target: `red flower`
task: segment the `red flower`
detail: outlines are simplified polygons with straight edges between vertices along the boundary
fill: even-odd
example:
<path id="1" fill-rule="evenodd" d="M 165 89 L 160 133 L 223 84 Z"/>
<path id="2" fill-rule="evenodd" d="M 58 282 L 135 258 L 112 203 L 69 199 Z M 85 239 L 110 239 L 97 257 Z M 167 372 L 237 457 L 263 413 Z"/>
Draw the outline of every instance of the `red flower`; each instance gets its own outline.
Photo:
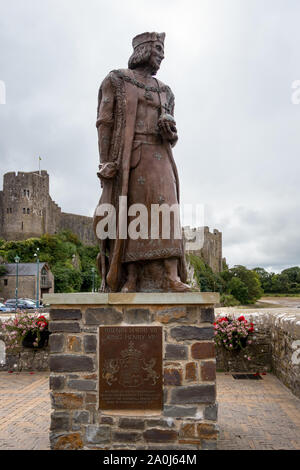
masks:
<path id="1" fill-rule="evenodd" d="M 238 319 L 238 321 L 240 321 L 247 322 L 244 316 L 240 316 Z"/>
<path id="2" fill-rule="evenodd" d="M 48 324 L 48 323 L 47 319 L 43 316 L 39 316 L 36 322 L 37 325 L 40 326 L 47 326 Z"/>

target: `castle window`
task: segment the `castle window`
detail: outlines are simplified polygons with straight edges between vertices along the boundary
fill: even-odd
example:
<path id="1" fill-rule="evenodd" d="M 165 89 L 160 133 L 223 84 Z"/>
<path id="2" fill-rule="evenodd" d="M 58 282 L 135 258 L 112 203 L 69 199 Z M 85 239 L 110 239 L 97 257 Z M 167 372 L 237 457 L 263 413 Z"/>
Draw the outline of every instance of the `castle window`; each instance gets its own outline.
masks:
<path id="1" fill-rule="evenodd" d="M 27 214 L 30 214 L 30 210 L 31 209 L 27 208 Z"/>
<path id="2" fill-rule="evenodd" d="M 27 196 L 28 198 L 30 193 L 28 189 L 27 191 Z"/>
<path id="3" fill-rule="evenodd" d="M 12 208 L 10 208 L 10 213 L 12 213 Z"/>
<path id="4" fill-rule="evenodd" d="M 7 208 L 7 213 L 9 213 L 9 208 Z"/>
<path id="5" fill-rule="evenodd" d="M 24 188 L 23 193 L 25 197 L 26 195 L 26 190 Z"/>
<path id="6" fill-rule="evenodd" d="M 8 280 L 6 279 L 4 279 L 4 286 L 7 286 L 8 284 Z"/>
<path id="7" fill-rule="evenodd" d="M 27 209 L 23 208 L 23 214 L 26 214 L 26 210 Z"/>
<path id="8" fill-rule="evenodd" d="M 23 232 L 23 221 L 21 224 L 21 229 Z"/>

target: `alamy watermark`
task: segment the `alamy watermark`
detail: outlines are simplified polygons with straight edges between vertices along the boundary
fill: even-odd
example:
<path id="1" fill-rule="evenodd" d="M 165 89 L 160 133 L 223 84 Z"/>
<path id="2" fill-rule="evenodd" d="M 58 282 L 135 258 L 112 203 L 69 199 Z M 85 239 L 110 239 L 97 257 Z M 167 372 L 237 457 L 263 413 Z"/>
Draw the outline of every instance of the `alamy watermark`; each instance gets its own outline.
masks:
<path id="1" fill-rule="evenodd" d="M 119 201 L 118 210 L 111 204 L 107 203 L 98 205 L 96 209 L 95 214 L 99 219 L 96 226 L 96 232 L 98 239 L 102 240 L 109 239 L 128 239 L 136 240 L 140 239 L 145 240 L 169 239 L 176 240 L 184 238 L 186 243 L 186 249 L 200 250 L 202 248 L 204 239 L 203 233 L 204 229 L 204 207 L 200 204 L 195 205 L 189 204 L 184 204 L 181 206 L 177 204 L 170 205 L 166 204 L 151 204 L 150 210 L 143 204 L 133 204 L 128 207 L 127 200 L 127 196 L 120 196 Z M 192 221 L 193 226 L 199 228 L 193 229 L 187 227 L 181 228 L 180 220 L 187 221 Z"/>
<path id="2" fill-rule="evenodd" d="M 291 96 L 291 100 L 292 104 L 296 105 L 300 104 L 300 80 L 296 80 L 292 83 L 291 87 L 294 91 Z"/>
<path id="3" fill-rule="evenodd" d="M 2 104 L 6 104 L 6 86 L 4 81 L 0 80 L 0 105 Z"/>

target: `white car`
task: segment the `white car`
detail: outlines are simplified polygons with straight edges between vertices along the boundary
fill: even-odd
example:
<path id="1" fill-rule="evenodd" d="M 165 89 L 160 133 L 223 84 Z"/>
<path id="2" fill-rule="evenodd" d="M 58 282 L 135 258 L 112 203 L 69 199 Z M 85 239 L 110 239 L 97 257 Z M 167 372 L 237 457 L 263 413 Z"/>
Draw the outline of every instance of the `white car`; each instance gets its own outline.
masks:
<path id="1" fill-rule="evenodd" d="M 13 309 L 9 307 L 6 307 L 6 305 L 0 302 L 0 312 L 9 312 L 13 311 Z"/>

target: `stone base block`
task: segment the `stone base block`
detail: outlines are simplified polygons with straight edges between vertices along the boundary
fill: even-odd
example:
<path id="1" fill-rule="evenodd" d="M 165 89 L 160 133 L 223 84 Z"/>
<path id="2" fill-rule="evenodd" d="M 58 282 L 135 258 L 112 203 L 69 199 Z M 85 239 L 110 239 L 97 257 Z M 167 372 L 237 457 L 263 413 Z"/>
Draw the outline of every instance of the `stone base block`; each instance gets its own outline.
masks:
<path id="1" fill-rule="evenodd" d="M 215 449 L 218 435 L 216 392 L 216 366 L 213 325 L 214 319 L 214 304 L 219 302 L 218 294 L 209 293 L 161 294 L 50 294 L 44 296 L 44 301 L 51 305 L 50 316 L 50 382 L 52 406 L 50 440 L 52 449 Z M 162 405 L 160 409 L 149 409 L 146 402 L 143 409 L 122 409 L 102 410 L 99 401 L 100 392 L 99 388 L 101 371 L 99 367 L 99 328 L 103 326 L 122 327 L 137 326 L 162 328 Z"/>

